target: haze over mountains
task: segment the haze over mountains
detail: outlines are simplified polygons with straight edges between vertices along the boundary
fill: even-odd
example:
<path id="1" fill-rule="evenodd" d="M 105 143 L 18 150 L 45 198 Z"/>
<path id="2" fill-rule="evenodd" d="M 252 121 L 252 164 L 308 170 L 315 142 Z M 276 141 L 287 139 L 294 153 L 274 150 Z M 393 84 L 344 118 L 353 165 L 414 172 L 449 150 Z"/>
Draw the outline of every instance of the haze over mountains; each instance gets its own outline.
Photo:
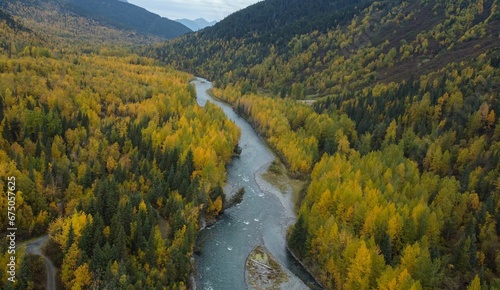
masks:
<path id="1" fill-rule="evenodd" d="M 176 19 L 176 21 L 181 23 L 192 30 L 193 31 L 197 31 L 214 25 L 218 22 L 217 21 L 213 21 L 209 22 L 206 20 L 202 18 L 199 18 L 194 20 L 184 19 Z"/>

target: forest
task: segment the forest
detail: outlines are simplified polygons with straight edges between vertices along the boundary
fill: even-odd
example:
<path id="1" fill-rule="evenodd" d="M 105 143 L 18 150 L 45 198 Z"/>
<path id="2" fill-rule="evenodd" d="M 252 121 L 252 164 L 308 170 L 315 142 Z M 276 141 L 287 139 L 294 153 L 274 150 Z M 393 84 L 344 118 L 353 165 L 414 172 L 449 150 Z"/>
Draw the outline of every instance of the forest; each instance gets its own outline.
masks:
<path id="1" fill-rule="evenodd" d="M 69 13 L 62 18 L 54 3 L 43 3 L 41 10 L 25 1 L 11 1 L 0 8 L 0 179 L 17 176 L 18 235 L 24 240 L 49 233 L 48 253 L 59 270 L 59 285 L 65 289 L 188 289 L 196 235 L 201 221 L 218 217 L 225 207 L 224 185 L 227 165 L 238 149 L 239 130 L 216 105 L 197 106 L 190 73 L 201 75 L 214 81 L 213 95 L 226 102 L 249 121 L 287 167 L 291 178 L 303 180 L 308 186 L 298 195 L 296 223 L 287 231 L 288 246 L 325 289 L 500 289 L 500 49 L 500 9 L 498 0 L 378 1 L 295 1 L 267 0 L 234 14 L 213 27 L 159 44 L 156 38 L 110 27 L 88 18 Z M 35 289 L 44 263 L 20 247 L 20 280 L 14 285 L 6 283 L 7 273 L 0 272 L 0 287 L 8 289 Z M 0 245 L 0 265 L 8 262 L 6 239 Z M 6 212 L 6 188 L 1 188 L 0 210 Z M 6 229 L 7 216 L 1 215 L 0 224 Z"/>
<path id="2" fill-rule="evenodd" d="M 123 50 L 103 49 L 99 52 L 83 53 L 76 47 L 62 54 L 19 23 L 12 17 L 7 17 L 1 21 L 0 72 L 0 179 L 5 181 L 10 175 L 16 178 L 17 242 L 49 233 L 48 253 L 59 270 L 60 287 L 67 289 L 139 289 L 154 288 L 187 289 L 194 243 L 200 220 L 216 217 L 223 210 L 225 199 L 221 187 L 225 181 L 225 166 L 231 159 L 239 138 L 240 131 L 217 106 L 209 104 L 204 108 L 197 106 L 194 86 L 188 84 L 193 76 L 157 64 L 154 60 L 130 53 L 123 55 Z M 43 268 L 43 262 L 34 256 L 25 254 L 19 243 L 18 261 L 19 272 L 16 284 L 8 283 L 6 271 L 0 272 L 0 289 L 39 289 L 37 272 L 30 272 L 31 268 Z M 7 240 L 1 239 L 0 264 L 8 263 Z M 1 187 L 0 211 L 7 212 L 7 188 Z M 7 215 L 1 214 L 0 221 L 2 229 L 7 228 Z"/>
<path id="3" fill-rule="evenodd" d="M 218 97 L 233 103 L 235 110 L 248 117 L 288 166 L 293 174 L 311 181 L 301 203 L 297 224 L 291 229 L 289 237 L 290 246 L 313 270 L 326 288 L 367 289 L 375 288 L 394 289 L 392 285 L 405 285 L 401 289 L 444 289 L 462 289 L 476 279 L 477 283 L 494 288 L 498 286 L 499 252 L 497 247 L 499 227 L 500 135 L 499 121 L 495 112 L 499 109 L 498 85 L 500 80 L 498 67 L 493 67 L 498 58 L 483 55 L 460 68 L 452 64 L 440 73 L 423 77 L 421 81 L 380 86 L 352 95 L 330 97 L 311 106 L 288 99 L 274 98 L 249 94 L 240 97 L 240 89 L 229 86 L 223 90 L 213 90 Z"/>
<path id="4" fill-rule="evenodd" d="M 300 35 L 291 40 L 285 53 L 271 46 L 270 56 L 245 69 L 231 69 L 231 64 L 214 62 L 213 67 L 228 68 L 213 91 L 216 96 L 232 104 L 236 111 L 247 117 L 289 168 L 292 176 L 311 181 L 301 197 L 297 223 L 290 230 L 288 237 L 289 245 L 326 289 L 495 289 L 500 287 L 500 252 L 498 246 L 500 215 L 500 122 L 497 115 L 500 109 L 500 80 L 498 40 L 498 4 L 491 1 L 439 1 L 435 3 L 410 1 L 391 7 L 384 1 L 376 1 L 346 27 Z M 434 10 L 435 19 L 419 32 L 412 31 L 402 38 L 398 31 L 379 39 L 388 26 L 397 23 L 405 29 L 411 20 L 420 23 L 425 12 Z M 234 46 L 235 53 L 244 55 L 249 46 Z M 375 15 L 382 23 L 375 28 Z M 465 47 L 476 47 L 473 52 Z"/>
<path id="5" fill-rule="evenodd" d="M 239 83 L 243 88 L 243 93 L 259 88 L 269 95 L 302 99 L 329 96 L 370 88 L 380 83 L 385 84 L 418 78 L 445 67 L 448 63 L 465 61 L 497 48 L 500 15 L 498 4 L 493 0 L 475 1 L 469 0 L 457 1 L 372 1 L 352 7 L 346 4 L 342 14 L 330 15 L 335 9 L 328 6 L 320 6 L 324 14 L 337 23 L 324 23 L 318 27 L 298 24 L 302 27 L 308 27 L 309 31 L 305 32 L 292 30 L 277 31 L 281 27 L 287 27 L 295 22 L 274 28 L 261 28 L 259 24 L 235 25 L 233 19 L 243 18 L 243 24 L 253 20 L 245 14 L 234 14 L 209 30 L 186 35 L 153 47 L 148 53 L 180 69 L 206 76 L 215 81 L 216 86 L 223 88 L 227 85 Z M 322 19 L 317 13 L 316 2 L 302 2 L 302 18 L 313 24 Z M 278 7 L 282 0 L 263 1 L 261 6 L 268 2 Z M 268 10 L 259 7 L 271 19 L 275 10 Z M 294 5 L 290 4 L 292 14 Z M 245 27 L 250 27 L 247 33 Z"/>

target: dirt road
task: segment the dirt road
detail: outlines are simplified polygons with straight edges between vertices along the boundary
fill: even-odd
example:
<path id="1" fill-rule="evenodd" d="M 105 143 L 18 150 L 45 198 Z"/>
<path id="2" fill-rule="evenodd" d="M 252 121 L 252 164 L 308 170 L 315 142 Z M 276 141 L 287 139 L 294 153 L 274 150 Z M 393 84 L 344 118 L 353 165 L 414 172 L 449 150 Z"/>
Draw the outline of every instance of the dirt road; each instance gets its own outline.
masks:
<path id="1" fill-rule="evenodd" d="M 26 253 L 28 253 L 40 256 L 43 258 L 46 268 L 47 279 L 47 283 L 46 290 L 56 290 L 56 286 L 55 277 L 56 269 L 51 260 L 42 253 L 41 249 L 49 239 L 48 234 L 26 244 Z"/>

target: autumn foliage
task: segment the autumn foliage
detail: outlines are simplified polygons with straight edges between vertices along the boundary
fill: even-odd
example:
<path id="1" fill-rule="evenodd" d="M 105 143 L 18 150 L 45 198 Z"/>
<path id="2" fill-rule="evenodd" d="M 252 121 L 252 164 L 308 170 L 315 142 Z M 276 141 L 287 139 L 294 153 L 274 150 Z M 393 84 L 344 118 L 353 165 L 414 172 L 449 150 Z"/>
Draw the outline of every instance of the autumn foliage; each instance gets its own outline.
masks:
<path id="1" fill-rule="evenodd" d="M 217 216 L 222 209 L 223 196 L 218 189 L 225 183 L 225 165 L 231 160 L 240 132 L 215 105 L 197 106 L 190 75 L 155 65 L 153 60 L 130 54 L 74 54 L 62 55 L 42 46 L 25 44 L 24 38 L 11 38 L 0 52 L 0 180 L 15 175 L 17 182 L 17 235 L 22 239 L 49 233 L 54 247 L 59 248 L 53 262 L 61 269 L 61 281 L 66 289 L 80 289 L 102 287 L 117 289 L 165 286 L 174 289 L 185 289 L 190 269 L 190 261 L 199 220 L 202 216 Z M 1 187 L 0 210 L 6 212 L 7 196 Z M 1 30 L 12 36 L 15 29 L 2 22 Z M 1 215 L 0 226 L 6 229 L 7 215 Z M 5 285 L 6 273 L 2 271 L 0 284 Z M 5 262 L 8 256 L 1 254 L 0 260 Z"/>

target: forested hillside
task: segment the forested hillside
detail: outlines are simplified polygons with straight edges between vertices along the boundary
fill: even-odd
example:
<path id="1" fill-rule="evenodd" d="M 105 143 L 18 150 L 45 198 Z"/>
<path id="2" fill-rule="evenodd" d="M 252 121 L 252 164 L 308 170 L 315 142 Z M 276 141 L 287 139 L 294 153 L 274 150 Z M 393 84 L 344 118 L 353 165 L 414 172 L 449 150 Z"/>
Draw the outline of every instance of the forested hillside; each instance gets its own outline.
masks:
<path id="1" fill-rule="evenodd" d="M 247 70 L 277 52 L 286 54 L 288 43 L 297 35 L 320 29 L 324 31 L 337 25 L 349 22 L 353 15 L 369 4 L 371 0 L 307 1 L 295 0 L 291 1 L 275 0 L 268 0 L 260 2 L 229 16 L 210 28 L 193 34 L 189 34 L 166 43 L 151 48 L 149 54 L 181 69 L 219 81 L 223 76 L 237 74 L 237 78 L 233 78 L 228 81 L 235 81 Z"/>
<path id="2" fill-rule="evenodd" d="M 71 289 L 100 288 L 113 289 L 186 289 L 191 266 L 191 258 L 199 220 L 219 215 L 224 206 L 225 167 L 233 154 L 240 132 L 214 104 L 198 108 L 190 81 L 192 76 L 157 64 L 157 60 L 212 79 L 216 85 L 212 92 L 249 120 L 288 167 L 290 176 L 310 183 L 298 198 L 298 220 L 288 233 L 289 248 L 299 257 L 326 289 L 500 289 L 500 13 L 499 0 L 263 1 L 234 14 L 210 28 L 163 43 L 139 49 L 136 45 L 158 39 L 115 27 L 76 10 L 68 11 L 68 1 L 3 1 L 0 6 L 0 180 L 16 177 L 17 237 L 22 240 L 48 233 L 50 237 L 49 253 L 58 268 L 62 288 Z M 20 247 L 17 256 L 20 274 L 16 285 L 6 284 L 7 272 L 0 272 L 1 288 L 31 289 L 38 278 L 29 269 L 43 267 Z M 8 264 L 7 240 L 1 240 L 0 264 Z M 1 188 L 0 211 L 7 212 L 6 188 Z M 7 228 L 7 215 L 1 215 L 0 226 Z"/>
<path id="3" fill-rule="evenodd" d="M 15 177 L 17 258 L 16 284 L 7 282 L 7 271 L 0 272 L 0 289 L 33 289 L 39 279 L 31 269 L 44 267 L 43 262 L 25 254 L 21 242 L 32 237 L 50 234 L 49 254 L 60 271 L 58 275 L 64 289 L 142 289 L 151 288 L 186 289 L 191 267 L 191 257 L 200 218 L 217 216 L 222 209 L 224 198 L 221 188 L 225 180 L 225 165 L 231 160 L 240 132 L 214 104 L 201 108 L 196 103 L 194 87 L 189 84 L 192 76 L 169 68 L 156 65 L 154 60 L 135 55 L 124 49 L 117 50 L 94 38 L 79 41 L 87 44 L 80 47 L 71 45 L 71 37 L 62 52 L 57 45 L 63 37 L 42 32 L 35 22 L 37 17 L 51 12 L 24 5 L 34 12 L 33 18 L 17 18 L 5 12 L 0 13 L 0 178 L 5 184 L 10 176 Z M 0 194 L 0 228 L 7 229 L 7 187 L 1 186 Z M 11 256 L 7 251 L 8 240 L 3 238 L 0 245 L 0 262 L 6 266 Z M 89 53 L 83 51 L 93 43 L 100 45 Z M 100 29 L 114 35 L 120 37 L 121 31 Z M 55 25 L 61 34 L 69 31 Z"/>
<path id="4" fill-rule="evenodd" d="M 181 23 L 160 16 L 132 4 L 116 0 L 57 0 L 62 3 L 63 7 L 79 15 L 87 17 L 108 25 L 121 29 L 131 30 L 143 34 L 148 34 L 168 39 L 174 38 L 192 31 Z"/>
<path id="5" fill-rule="evenodd" d="M 282 26 L 262 26 L 268 22 L 259 18 L 273 19 L 274 15 L 285 14 L 296 6 L 278 6 L 282 1 L 275 0 L 262 2 L 251 7 L 254 17 L 250 17 L 246 9 L 232 15 L 211 28 L 198 33 L 187 35 L 158 46 L 151 53 L 168 63 L 174 64 L 179 68 L 203 75 L 216 80 L 219 86 L 239 82 L 244 84 L 245 92 L 251 89 L 263 88 L 273 95 L 290 96 L 297 98 L 312 96 L 334 94 L 370 87 L 378 83 L 397 82 L 434 71 L 451 62 L 465 60 L 497 47 L 500 16 L 494 0 L 478 1 L 404 1 L 374 1 L 348 4 L 338 1 L 338 6 L 318 6 L 331 22 L 322 22 L 317 14 L 316 1 L 302 1 L 298 7 L 302 8 L 297 17 L 308 23 L 306 25 L 298 20 L 292 23 L 284 22 Z M 296 25 L 301 29 L 288 27 Z M 360 10 L 369 4 L 369 8 Z"/>
<path id="6" fill-rule="evenodd" d="M 318 0 L 313 2 L 293 0 L 273 0 L 269 1 L 261 1 L 238 12 L 230 15 L 214 27 L 199 34 L 199 38 L 215 40 L 220 38 L 228 41 L 234 38 L 263 45 L 267 45 L 270 43 L 280 44 L 278 43 L 286 44 L 294 35 L 307 33 L 313 30 L 320 30 L 324 31 L 330 27 L 334 27 L 339 24 L 344 23 L 350 20 L 354 14 L 358 12 L 371 1 L 365 0 L 356 0 L 352 1 L 340 0 L 336 1 Z"/>
<path id="7" fill-rule="evenodd" d="M 77 41 L 94 39 L 109 44 L 116 42 L 150 43 L 154 40 L 163 40 L 173 38 L 192 31 L 180 23 L 159 16 L 135 5 L 114 0 L 97 1 L 89 0 L 78 1 L 66 0 L 50 0 L 46 1 L 36 0 L 24 0 L 20 1 L 6 0 L 0 3 L 1 8 L 25 21 L 42 35 L 51 36 L 51 42 L 56 35 L 61 37 L 61 45 L 66 46 Z"/>
<path id="8" fill-rule="evenodd" d="M 284 46 L 270 42 L 252 42 L 262 34 L 254 32 L 252 38 L 207 38 L 219 26 L 155 47 L 159 57 L 176 65 L 214 78 L 219 87 L 213 91 L 215 95 L 233 104 L 234 108 L 249 119 L 288 166 L 292 174 L 310 180 L 310 185 L 301 198 L 298 222 L 289 233 L 289 245 L 327 289 L 475 289 L 500 287 L 500 250 L 498 246 L 500 227 L 500 122 L 498 116 L 500 108 L 500 32 L 499 1 L 374 1 L 344 24 L 296 35 Z M 196 41 L 203 45 L 189 46 Z M 175 49 L 184 45 L 184 52 Z"/>

